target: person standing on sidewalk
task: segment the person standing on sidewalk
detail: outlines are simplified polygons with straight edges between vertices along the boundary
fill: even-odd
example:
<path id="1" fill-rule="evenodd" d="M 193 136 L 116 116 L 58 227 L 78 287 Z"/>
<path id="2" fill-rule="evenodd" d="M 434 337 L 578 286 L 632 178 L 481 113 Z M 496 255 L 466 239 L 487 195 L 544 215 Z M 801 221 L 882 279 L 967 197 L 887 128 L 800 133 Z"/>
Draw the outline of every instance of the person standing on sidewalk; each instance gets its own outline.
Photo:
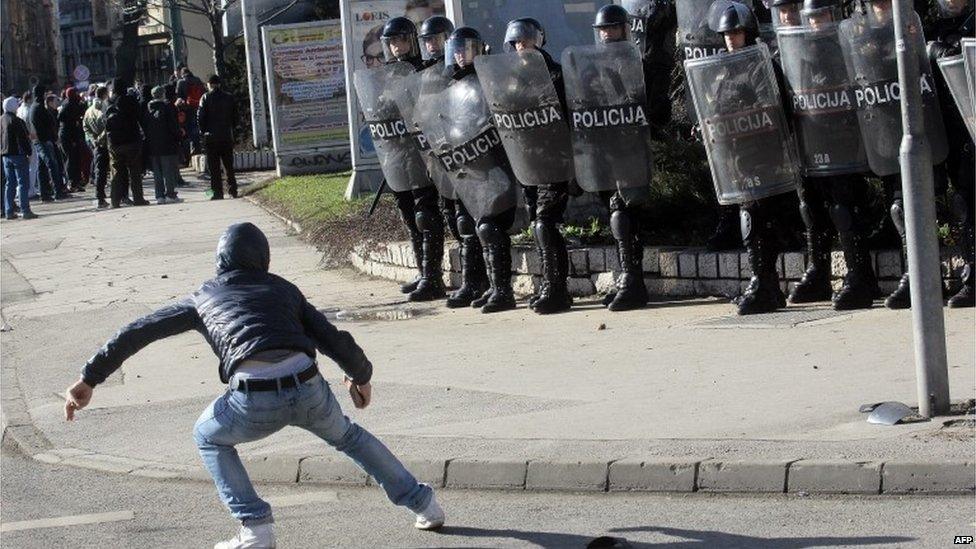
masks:
<path id="1" fill-rule="evenodd" d="M 186 115 L 186 127 L 190 145 L 189 155 L 200 154 L 200 129 L 197 123 L 197 113 L 202 97 L 206 92 L 206 88 L 203 82 L 190 71 L 184 64 L 178 70 L 181 77 L 176 83 L 176 95 L 182 101 L 181 105 Z"/>
<path id="2" fill-rule="evenodd" d="M 40 197 L 39 173 L 39 166 L 38 155 L 32 153 L 29 159 L 29 199 L 36 199 Z M 17 110 L 17 116 L 26 124 L 31 142 L 32 143 L 36 140 L 29 122 L 30 116 L 30 111 L 33 101 L 31 93 L 28 91 L 23 93 L 21 99 L 21 103 Z"/>
<path id="3" fill-rule="evenodd" d="M 202 413 L 194 428 L 194 437 L 204 464 L 213 477 L 220 498 L 242 525 L 236 538 L 216 544 L 215 549 L 276 546 L 271 506 L 257 495 L 234 446 L 264 438 L 290 425 L 300 426 L 347 455 L 376 480 L 391 501 L 416 513 L 415 527 L 426 530 L 442 527 L 445 517 L 431 487 L 420 483 L 376 437 L 343 415 L 338 402 L 315 363 L 316 350 L 336 362 L 346 375 L 346 383 L 356 408 L 367 408 L 371 398 L 372 365 L 350 334 L 336 329 L 305 297 L 295 285 L 269 272 L 270 250 L 266 237 L 253 223 L 232 224 L 220 238 L 216 254 L 217 274 L 186 299 L 165 307 L 122 328 L 82 369 L 81 379 L 67 389 L 65 411 L 68 422 L 91 401 L 93 390 L 135 353 L 152 342 L 190 330 L 201 331 L 220 359 L 219 375 L 229 388 Z"/>
<path id="4" fill-rule="evenodd" d="M 40 84 L 35 86 L 32 93 L 34 101 L 29 113 L 29 125 L 32 130 L 34 138 L 33 147 L 39 158 L 39 179 L 41 190 L 41 201 L 48 202 L 58 199 L 66 199 L 71 197 L 65 185 L 59 154 L 56 143 L 57 139 L 57 125 L 56 118 L 52 116 L 46 105 L 46 88 Z"/>
<path id="5" fill-rule="evenodd" d="M 83 146 L 84 134 L 82 126 L 82 120 L 86 110 L 76 89 L 72 87 L 65 91 L 66 100 L 58 110 L 57 119 L 59 127 L 58 132 L 58 139 L 61 150 L 66 161 L 66 175 L 71 192 L 83 192 L 85 186 L 82 176 L 82 170 L 81 165 L 83 154 L 82 150 Z"/>
<path id="6" fill-rule="evenodd" d="M 183 202 L 177 197 L 176 186 L 179 174 L 178 155 L 180 132 L 175 108 L 165 99 L 166 91 L 164 86 L 156 86 L 151 92 L 153 99 L 147 105 L 145 133 L 147 137 L 150 161 L 155 187 L 155 196 L 157 204 L 165 204 L 169 202 Z"/>
<path id="7" fill-rule="evenodd" d="M 108 89 L 101 85 L 94 93 L 92 104 L 87 110 L 83 119 L 83 128 L 93 155 L 92 168 L 92 178 L 95 182 L 96 192 L 96 206 L 100 209 L 107 208 L 109 204 L 106 199 L 106 188 L 109 172 L 109 154 L 107 146 L 107 137 L 105 133 L 105 110 L 108 97 Z"/>
<path id="8" fill-rule="evenodd" d="M 121 207 L 120 203 L 126 192 L 127 186 L 131 189 L 133 205 L 144 206 L 150 204 L 143 198 L 142 179 L 143 175 L 142 162 L 142 134 L 140 125 L 142 120 L 137 99 L 128 94 L 124 82 L 117 79 L 112 82 L 110 104 L 105 114 L 105 124 L 112 172 L 111 187 L 111 205 L 112 209 Z"/>
<path id="9" fill-rule="evenodd" d="M 233 163 L 234 136 L 233 129 L 237 121 L 237 108 L 233 96 L 222 89 L 220 77 L 212 74 L 208 80 L 209 91 L 201 99 L 198 111 L 198 125 L 203 137 L 207 164 L 211 181 L 212 195 L 211 200 L 219 200 L 224 198 L 224 193 L 221 172 L 221 164 L 227 177 L 228 192 L 232 198 L 237 198 L 237 185 Z"/>
<path id="10" fill-rule="evenodd" d="M 27 125 L 15 115 L 21 101 L 15 97 L 8 97 L 3 102 L 3 113 L 0 117 L 0 151 L 5 179 L 4 200 L 4 217 L 9 220 L 18 218 L 14 210 L 15 200 L 18 193 L 21 212 L 24 219 L 32 219 L 39 217 L 30 210 L 29 201 L 29 185 L 28 158 L 31 154 L 31 147 Z"/>

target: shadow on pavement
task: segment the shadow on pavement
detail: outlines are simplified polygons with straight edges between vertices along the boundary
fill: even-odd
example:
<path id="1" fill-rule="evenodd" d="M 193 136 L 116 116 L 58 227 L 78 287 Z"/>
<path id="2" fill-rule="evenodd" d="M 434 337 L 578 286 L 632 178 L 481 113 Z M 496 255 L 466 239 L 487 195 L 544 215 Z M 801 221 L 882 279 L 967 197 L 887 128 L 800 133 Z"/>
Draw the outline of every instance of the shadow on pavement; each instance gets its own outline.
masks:
<path id="1" fill-rule="evenodd" d="M 886 545 L 912 542 L 914 538 L 900 536 L 824 537 L 765 538 L 714 531 L 704 531 L 648 526 L 611 529 L 609 532 L 619 539 L 629 532 L 652 532 L 685 539 L 681 541 L 658 543 L 649 543 L 629 541 L 629 545 L 618 545 L 618 547 L 649 548 L 739 548 L 800 549 L 816 547 Z M 504 529 L 492 529 L 458 526 L 451 527 L 446 526 L 437 532 L 443 535 L 461 536 L 469 538 L 508 538 L 532 543 L 545 548 L 586 548 L 598 535 L 589 536 L 551 532 L 539 532 Z M 442 545 L 441 548 L 450 548 L 452 545 Z"/>

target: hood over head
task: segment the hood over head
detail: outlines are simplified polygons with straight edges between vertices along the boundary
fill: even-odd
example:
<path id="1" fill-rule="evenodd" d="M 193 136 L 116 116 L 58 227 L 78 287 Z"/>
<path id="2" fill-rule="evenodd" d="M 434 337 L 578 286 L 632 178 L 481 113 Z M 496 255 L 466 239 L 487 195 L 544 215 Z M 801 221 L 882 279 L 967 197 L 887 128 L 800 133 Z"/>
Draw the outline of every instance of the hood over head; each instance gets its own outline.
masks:
<path id="1" fill-rule="evenodd" d="M 269 268 L 270 258 L 270 250 L 268 240 L 261 230 L 251 223 L 246 222 L 230 225 L 219 240 L 216 257 L 216 273 L 221 274 L 235 270 L 251 270 L 267 272 Z"/>
<path id="2" fill-rule="evenodd" d="M 15 97 L 7 97 L 3 102 L 3 112 L 8 113 L 15 113 L 20 105 L 20 100 Z"/>
<path id="3" fill-rule="evenodd" d="M 41 103 L 43 104 L 47 89 L 43 84 L 38 84 L 33 87 L 32 94 L 35 103 Z"/>

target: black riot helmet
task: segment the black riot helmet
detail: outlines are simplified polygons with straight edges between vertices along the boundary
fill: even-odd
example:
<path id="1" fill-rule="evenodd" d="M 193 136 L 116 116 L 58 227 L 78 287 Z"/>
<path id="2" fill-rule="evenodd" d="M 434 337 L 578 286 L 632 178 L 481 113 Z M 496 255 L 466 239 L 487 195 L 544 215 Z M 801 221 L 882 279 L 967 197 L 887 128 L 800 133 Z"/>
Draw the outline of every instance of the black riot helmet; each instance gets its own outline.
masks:
<path id="1" fill-rule="evenodd" d="M 472 66 L 474 62 L 474 58 L 484 53 L 485 47 L 484 42 L 480 34 L 476 29 L 469 27 L 460 27 L 453 31 L 447 41 L 445 48 L 445 67 L 457 66 L 463 68 Z"/>
<path id="2" fill-rule="evenodd" d="M 772 22 L 774 29 L 802 26 L 801 9 L 803 6 L 803 0 L 773 0 L 770 7 Z"/>
<path id="3" fill-rule="evenodd" d="M 711 6 L 708 13 L 708 25 L 712 31 L 723 34 L 742 29 L 746 35 L 746 42 L 748 46 L 754 43 L 759 34 L 758 22 L 752 9 L 745 4 L 731 0 L 716 0 Z"/>
<path id="4" fill-rule="evenodd" d="M 442 58 L 444 54 L 444 48 L 448 38 L 455 28 L 453 22 L 445 16 L 432 16 L 424 21 L 421 25 L 419 34 L 420 40 L 421 54 L 424 60 Z"/>
<path id="5" fill-rule="evenodd" d="M 506 51 L 515 51 L 515 42 L 522 41 L 528 41 L 534 45 L 536 49 L 542 48 L 546 44 L 545 31 L 541 24 L 534 18 L 527 17 L 511 20 L 507 25 L 504 40 L 504 46 Z"/>
<path id="6" fill-rule="evenodd" d="M 937 0 L 939 15 L 942 19 L 950 19 L 962 16 L 972 11 L 972 0 Z"/>
<path id="7" fill-rule="evenodd" d="M 820 25 L 827 24 L 838 21 L 842 19 L 842 10 L 840 4 L 835 0 L 804 0 L 801 13 L 805 24 L 816 27 Z"/>
<path id="8" fill-rule="evenodd" d="M 396 17 L 391 19 L 384 25 L 381 37 L 385 58 L 387 62 L 412 58 L 419 56 L 419 47 L 417 39 L 417 29 L 413 22 L 405 17 Z M 400 52 L 399 56 L 393 53 L 391 46 L 396 46 Z"/>
<path id="9" fill-rule="evenodd" d="M 621 6 L 612 4 L 602 7 L 597 13 L 592 26 L 594 30 L 595 40 L 596 43 L 602 43 L 628 41 L 631 39 L 630 32 L 630 16 L 626 9 Z"/>

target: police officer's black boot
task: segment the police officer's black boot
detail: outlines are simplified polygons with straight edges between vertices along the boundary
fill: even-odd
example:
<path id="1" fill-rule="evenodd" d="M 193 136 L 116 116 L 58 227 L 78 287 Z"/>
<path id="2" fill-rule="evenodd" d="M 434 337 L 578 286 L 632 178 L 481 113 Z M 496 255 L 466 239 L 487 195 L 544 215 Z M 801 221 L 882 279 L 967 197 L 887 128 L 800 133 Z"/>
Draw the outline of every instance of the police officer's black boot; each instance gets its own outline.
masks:
<path id="1" fill-rule="evenodd" d="M 801 279 L 790 293 L 789 302 L 796 304 L 829 301 L 832 295 L 831 276 L 830 244 L 832 239 L 830 233 L 823 231 L 807 229 L 806 234 L 809 265 Z"/>
<path id="2" fill-rule="evenodd" d="M 491 313 L 514 309 L 516 305 L 511 280 L 511 246 L 493 244 L 488 247 L 486 255 L 489 261 L 488 270 L 492 288 L 491 293 L 486 302 L 481 308 L 482 313 Z"/>
<path id="3" fill-rule="evenodd" d="M 750 283 L 738 302 L 738 315 L 768 313 L 785 306 L 785 298 L 779 285 L 779 279 L 776 267 L 778 253 L 763 219 L 753 219 L 753 212 L 742 209 L 742 236 L 752 273 Z"/>
<path id="4" fill-rule="evenodd" d="M 419 302 L 431 301 L 443 298 L 445 294 L 442 269 L 444 244 L 442 231 L 430 230 L 424 232 L 422 266 L 422 276 L 415 290 L 408 295 L 408 301 Z"/>
<path id="5" fill-rule="evenodd" d="M 511 280 L 512 269 L 511 260 L 511 239 L 507 233 L 494 223 L 483 223 L 478 226 L 478 235 L 483 247 L 490 287 L 487 297 L 481 307 L 482 313 L 490 313 L 513 309 L 516 305 Z M 481 300 L 477 300 L 471 305 L 476 307 L 475 303 Z"/>
<path id="6" fill-rule="evenodd" d="M 871 308 L 875 297 L 879 291 L 867 244 L 866 239 L 852 231 L 841 231 L 839 237 L 847 268 L 847 273 L 844 278 L 842 286 L 833 298 L 833 306 L 835 310 L 847 310 Z"/>
<path id="7" fill-rule="evenodd" d="M 405 294 L 409 294 L 416 290 L 419 283 L 423 276 L 423 236 L 421 232 L 411 236 L 411 241 L 412 251 L 417 265 L 418 273 L 416 277 L 413 281 L 401 285 L 400 291 Z"/>
<path id="8" fill-rule="evenodd" d="M 724 251 L 742 248 L 741 232 L 740 234 L 739 223 L 738 206 L 719 206 L 719 220 L 714 232 L 709 238 L 706 243 L 706 249 L 713 252 L 718 251 Z"/>
<path id="9" fill-rule="evenodd" d="M 460 256 L 462 285 L 448 297 L 446 304 L 448 308 L 467 307 L 484 293 L 488 286 L 482 247 L 476 236 L 472 235 L 466 235 L 461 238 Z"/>
<path id="10" fill-rule="evenodd" d="M 571 306 L 571 299 L 568 295 L 567 281 L 561 265 L 560 255 L 565 252 L 565 243 L 554 224 L 537 221 L 535 225 L 535 235 L 543 256 L 542 271 L 543 283 L 538 300 L 534 302 L 533 310 L 539 314 L 550 314 L 568 310 Z M 565 262 L 568 266 L 568 258 Z"/>
<path id="11" fill-rule="evenodd" d="M 885 307 L 896 310 L 901 309 L 907 309 L 911 307 L 910 283 L 909 276 L 907 269 L 907 242 L 902 199 L 900 195 L 894 200 L 890 210 L 892 220 L 901 238 L 902 244 L 902 259 L 906 269 L 900 280 L 897 288 L 885 300 Z"/>
<path id="12" fill-rule="evenodd" d="M 638 235 L 634 229 L 632 221 L 626 213 L 618 210 L 611 214 L 611 229 L 617 243 L 619 261 L 622 272 L 616 284 L 617 290 L 607 306 L 612 311 L 623 311 L 643 308 L 649 300 L 643 277 L 643 248 Z"/>

